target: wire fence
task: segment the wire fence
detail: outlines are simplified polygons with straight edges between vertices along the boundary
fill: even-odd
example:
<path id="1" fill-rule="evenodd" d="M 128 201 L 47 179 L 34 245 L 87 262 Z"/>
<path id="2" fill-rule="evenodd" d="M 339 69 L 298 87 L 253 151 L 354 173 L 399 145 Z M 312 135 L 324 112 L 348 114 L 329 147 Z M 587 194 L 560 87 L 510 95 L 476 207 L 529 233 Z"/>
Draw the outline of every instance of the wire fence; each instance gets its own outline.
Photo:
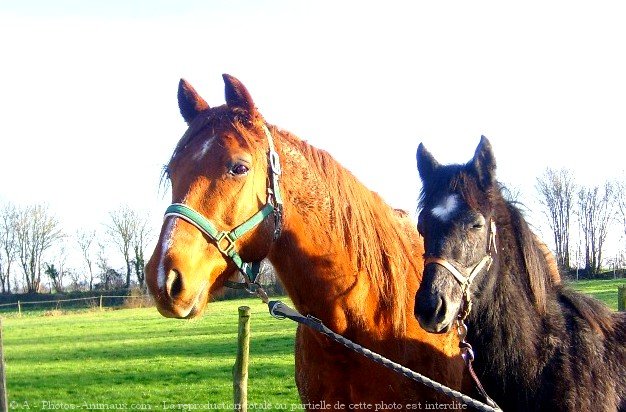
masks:
<path id="1" fill-rule="evenodd" d="M 152 296 L 143 294 L 139 295 L 130 294 L 132 295 L 99 295 L 86 297 L 58 299 L 38 300 L 18 300 L 14 302 L 0 304 L 0 313 L 6 314 L 7 313 L 16 312 L 18 316 L 29 310 L 53 310 L 91 308 L 102 310 L 106 307 L 139 307 L 152 305 Z"/>

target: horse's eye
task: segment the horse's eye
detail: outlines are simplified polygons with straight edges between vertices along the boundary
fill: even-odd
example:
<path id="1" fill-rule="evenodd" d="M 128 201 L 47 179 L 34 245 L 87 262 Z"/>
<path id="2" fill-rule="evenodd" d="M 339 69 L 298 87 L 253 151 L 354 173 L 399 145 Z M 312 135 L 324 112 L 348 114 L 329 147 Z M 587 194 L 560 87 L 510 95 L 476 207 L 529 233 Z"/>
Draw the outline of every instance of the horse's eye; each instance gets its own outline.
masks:
<path id="1" fill-rule="evenodd" d="M 486 220 L 483 214 L 477 213 L 471 213 L 466 216 L 466 219 L 464 225 L 466 228 L 477 231 L 483 229 L 484 225 L 485 227 Z"/>
<path id="2" fill-rule="evenodd" d="M 483 228 L 485 225 L 485 218 L 481 215 L 480 215 L 476 217 L 471 224 L 471 228 L 475 230 L 479 230 Z"/>
<path id="3" fill-rule="evenodd" d="M 248 173 L 249 169 L 246 165 L 240 164 L 236 164 L 231 170 L 231 174 L 236 175 L 244 175 Z"/>

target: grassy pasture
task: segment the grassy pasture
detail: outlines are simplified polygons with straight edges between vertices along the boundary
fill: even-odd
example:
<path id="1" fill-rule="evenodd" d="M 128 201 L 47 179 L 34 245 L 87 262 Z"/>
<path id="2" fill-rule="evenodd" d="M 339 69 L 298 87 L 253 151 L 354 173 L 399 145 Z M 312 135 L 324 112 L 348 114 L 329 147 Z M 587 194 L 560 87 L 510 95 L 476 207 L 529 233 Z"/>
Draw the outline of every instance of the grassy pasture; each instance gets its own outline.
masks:
<path id="1" fill-rule="evenodd" d="M 32 409 L 46 409 L 46 405 L 76 405 L 81 408 L 86 404 L 126 405 L 128 409 L 142 404 L 142 409 L 172 409 L 168 405 L 186 404 L 200 406 L 209 404 L 232 403 L 232 370 L 237 348 L 237 307 L 243 305 L 251 306 L 251 336 L 249 390 L 248 394 L 249 404 L 274 403 L 295 404 L 299 402 L 294 380 L 293 349 L 295 326 L 292 322 L 276 320 L 270 317 L 265 306 L 256 299 L 212 303 L 209 312 L 199 320 L 185 321 L 162 318 L 154 308 L 107 311 L 92 311 L 52 317 L 36 316 L 4 318 L 4 347 L 7 370 L 8 397 L 14 407 L 27 405 Z"/>
<path id="2" fill-rule="evenodd" d="M 43 316 L 41 312 L 18 317 L 11 315 L 3 319 L 8 394 L 13 410 L 38 409 L 88 409 L 111 409 L 111 405 L 121 409 L 167 410 L 194 409 L 230 409 L 232 405 L 232 366 L 236 355 L 237 307 L 245 304 L 251 307 L 251 332 L 249 404 L 274 409 L 279 405 L 289 408 L 300 405 L 294 379 L 293 351 L 295 324 L 287 320 L 280 321 L 269 316 L 266 306 L 254 299 L 212 303 L 208 312 L 199 320 L 185 321 L 162 318 L 154 308 L 98 311 L 90 310 L 54 316 Z M 617 307 L 617 285 L 626 283 L 626 279 L 605 281 L 584 281 L 572 283 L 574 288 L 600 299 L 613 309 Z"/>
<path id="3" fill-rule="evenodd" d="M 623 279 L 605 280 L 583 280 L 576 282 L 571 282 L 570 286 L 576 290 L 589 295 L 600 300 L 613 310 L 617 310 L 617 290 L 619 285 L 626 285 L 626 279 L 622 278 Z"/>

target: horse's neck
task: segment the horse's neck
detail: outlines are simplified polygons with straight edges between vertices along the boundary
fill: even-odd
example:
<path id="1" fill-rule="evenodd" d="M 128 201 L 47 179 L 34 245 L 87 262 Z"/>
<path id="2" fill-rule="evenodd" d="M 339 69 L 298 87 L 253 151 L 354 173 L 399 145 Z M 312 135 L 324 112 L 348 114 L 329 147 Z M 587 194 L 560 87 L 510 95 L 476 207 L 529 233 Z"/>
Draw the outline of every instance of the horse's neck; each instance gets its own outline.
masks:
<path id="1" fill-rule="evenodd" d="M 538 356 L 538 351 L 544 350 L 535 341 L 540 338 L 542 331 L 542 319 L 535 308 L 525 280 L 525 266 L 520 257 L 520 253 L 508 249 L 512 247 L 510 241 L 515 235 L 510 228 L 498 228 L 498 235 L 507 238 L 508 243 L 506 248 L 499 248 L 487 280 L 484 290 L 480 293 L 469 317 L 469 331 L 468 338 L 478 352 L 485 352 L 484 359 L 490 359 L 491 369 L 504 375 L 512 368 L 524 368 L 527 359 Z"/>
<path id="2" fill-rule="evenodd" d="M 340 301 L 346 298 L 358 284 L 358 277 L 345 262 L 344 258 L 331 234 L 319 232 L 311 229 L 308 223 L 292 213 L 285 225 L 281 239 L 277 242 L 270 255 L 270 259 L 291 299 L 298 310 L 305 314 L 315 316 L 327 323 L 336 319 L 343 319 L 339 324 L 331 325 L 340 329 L 346 325 L 348 315 L 337 313 Z M 319 253 L 322 246 L 325 253 Z"/>
<path id="3" fill-rule="evenodd" d="M 340 231 L 345 230 L 342 223 L 334 221 L 336 215 L 331 209 L 344 206 L 345 200 L 330 199 L 326 185 L 332 185 L 337 183 L 324 181 L 295 146 L 282 144 L 283 175 L 285 219 L 283 233 L 272 250 L 270 258 L 294 304 L 301 312 L 313 315 L 328 323 L 337 331 L 344 331 L 351 325 L 357 324 L 362 327 L 372 322 L 372 317 L 379 313 L 382 305 L 381 299 L 366 273 L 358 273 L 354 266 L 358 259 L 357 252 L 347 247 Z M 379 319 L 381 330 L 385 327 L 385 319 Z M 372 248 L 381 246 L 373 243 Z M 367 195 L 374 196 L 368 191 Z"/>

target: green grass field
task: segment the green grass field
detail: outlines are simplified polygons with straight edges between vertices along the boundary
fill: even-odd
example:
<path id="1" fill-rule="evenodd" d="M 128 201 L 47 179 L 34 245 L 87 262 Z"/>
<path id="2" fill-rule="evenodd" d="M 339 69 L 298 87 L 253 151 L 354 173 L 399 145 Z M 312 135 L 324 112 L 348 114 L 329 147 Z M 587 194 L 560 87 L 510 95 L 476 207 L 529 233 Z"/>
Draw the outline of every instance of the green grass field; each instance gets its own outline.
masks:
<path id="1" fill-rule="evenodd" d="M 165 319 L 153 308 L 82 312 L 52 317 L 37 316 L 5 318 L 3 335 L 9 400 L 14 407 L 27 405 L 32 409 L 44 409 L 48 406 L 76 405 L 81 408 L 91 404 L 124 405 L 129 409 L 138 404 L 144 409 L 169 409 L 176 404 L 194 405 L 198 407 L 232 405 L 232 371 L 237 349 L 238 306 L 247 305 L 251 307 L 251 339 L 248 403 L 295 404 L 299 402 L 294 380 L 293 344 L 296 326 L 291 322 L 273 319 L 267 312 L 266 306 L 256 299 L 212 303 L 209 311 L 200 320 L 188 321 Z"/>
<path id="2" fill-rule="evenodd" d="M 208 312 L 200 319 L 192 321 L 163 319 L 154 308 L 75 312 L 58 316 L 43 316 L 41 312 L 20 317 L 11 315 L 3 319 L 3 333 L 9 402 L 13 410 L 37 409 L 109 409 L 113 406 L 124 406 L 128 409 L 176 410 L 181 409 L 232 409 L 232 369 L 237 349 L 237 307 L 244 305 L 252 307 L 249 389 L 249 405 L 263 406 L 299 406 L 299 401 L 295 385 L 293 352 L 295 324 L 287 320 L 280 321 L 269 316 L 265 305 L 253 299 L 212 303 Z M 585 281 L 571 284 L 576 289 L 600 299 L 613 309 L 617 307 L 617 284 L 626 284 L 626 278 L 615 281 Z"/>
<path id="3" fill-rule="evenodd" d="M 626 285 L 626 279 L 607 280 L 586 280 L 575 282 L 571 282 L 570 286 L 576 290 L 587 294 L 595 298 L 600 300 L 613 310 L 617 310 L 617 293 L 618 285 Z"/>

